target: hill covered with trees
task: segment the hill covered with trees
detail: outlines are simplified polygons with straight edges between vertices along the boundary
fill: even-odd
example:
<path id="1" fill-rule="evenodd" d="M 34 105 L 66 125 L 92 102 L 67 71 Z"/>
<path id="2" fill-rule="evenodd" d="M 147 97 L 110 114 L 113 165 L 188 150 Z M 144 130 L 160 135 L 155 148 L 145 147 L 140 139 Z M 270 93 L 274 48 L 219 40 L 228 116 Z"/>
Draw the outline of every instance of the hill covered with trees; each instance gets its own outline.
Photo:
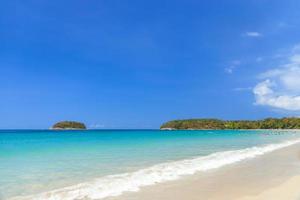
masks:
<path id="1" fill-rule="evenodd" d="M 63 122 L 59 122 L 53 125 L 52 128 L 53 129 L 57 130 L 66 129 L 86 129 L 86 127 L 84 123 L 72 121 L 61 121 Z"/>
<path id="2" fill-rule="evenodd" d="M 300 129 L 300 118 L 292 117 L 287 118 L 268 118 L 261 120 L 230 120 L 208 119 L 196 119 L 176 120 L 170 121 L 163 124 L 160 128 L 163 129 L 178 130 L 201 129 Z"/>

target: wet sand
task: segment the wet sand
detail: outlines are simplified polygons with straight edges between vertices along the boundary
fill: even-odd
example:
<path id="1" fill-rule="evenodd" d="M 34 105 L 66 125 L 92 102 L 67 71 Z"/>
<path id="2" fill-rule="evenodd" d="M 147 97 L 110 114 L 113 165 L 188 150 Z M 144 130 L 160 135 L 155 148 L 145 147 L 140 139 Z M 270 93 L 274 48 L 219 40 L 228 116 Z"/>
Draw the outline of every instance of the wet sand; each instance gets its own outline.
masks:
<path id="1" fill-rule="evenodd" d="M 118 197 L 108 198 L 108 200 L 203 200 L 266 200 L 270 199 L 275 200 L 287 200 L 300 199 L 300 144 L 297 144 L 254 158 L 246 160 L 227 166 L 221 168 L 195 174 L 191 176 L 187 176 L 179 180 L 164 183 L 160 183 L 153 186 L 144 187 L 139 192 L 128 192 Z"/>

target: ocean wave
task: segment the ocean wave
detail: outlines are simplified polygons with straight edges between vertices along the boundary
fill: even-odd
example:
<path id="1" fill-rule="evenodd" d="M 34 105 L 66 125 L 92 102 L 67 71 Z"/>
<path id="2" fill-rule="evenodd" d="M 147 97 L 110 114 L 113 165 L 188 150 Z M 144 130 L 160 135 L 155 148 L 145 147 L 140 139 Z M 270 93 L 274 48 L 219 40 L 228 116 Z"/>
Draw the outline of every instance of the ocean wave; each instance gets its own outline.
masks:
<path id="1" fill-rule="evenodd" d="M 72 186 L 54 190 L 35 195 L 27 196 L 21 196 L 10 199 L 12 200 L 72 200 L 89 199 L 93 200 L 98 199 L 102 199 L 108 197 L 121 195 L 123 193 L 129 191 L 134 192 L 139 191 L 141 187 L 178 179 L 184 176 L 193 174 L 199 172 L 217 168 L 244 160 L 256 157 L 263 154 L 295 144 L 300 142 L 300 140 L 295 140 L 291 141 L 286 141 L 282 143 L 268 145 L 260 147 L 254 147 L 238 150 L 227 151 L 214 153 L 209 155 L 195 158 L 158 164 L 150 167 L 133 172 L 107 176 L 96 179 L 92 181 L 79 184 Z"/>

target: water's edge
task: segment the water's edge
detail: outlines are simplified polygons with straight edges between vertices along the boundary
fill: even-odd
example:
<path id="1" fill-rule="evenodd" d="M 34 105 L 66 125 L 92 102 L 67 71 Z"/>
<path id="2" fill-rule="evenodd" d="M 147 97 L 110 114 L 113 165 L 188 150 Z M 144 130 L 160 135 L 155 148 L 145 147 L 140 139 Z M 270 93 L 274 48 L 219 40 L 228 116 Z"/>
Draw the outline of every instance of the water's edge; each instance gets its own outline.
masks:
<path id="1" fill-rule="evenodd" d="M 86 199 L 101 199 L 112 196 L 118 196 L 125 192 L 130 191 L 134 192 L 139 191 L 141 187 L 148 186 L 163 182 L 175 180 L 187 175 L 191 175 L 197 172 L 218 168 L 244 160 L 252 158 L 295 144 L 300 143 L 300 139 L 296 140 L 291 140 L 280 143 L 267 145 L 258 147 L 254 147 L 237 150 L 219 152 L 211 154 L 210 155 L 177 161 L 158 164 L 153 166 L 130 173 L 126 173 L 101 177 L 89 182 L 79 184 L 72 186 L 50 191 L 35 195 L 25 196 L 21 196 L 10 199 L 12 200 L 25 200 L 29 199 L 36 200 L 63 200 Z"/>

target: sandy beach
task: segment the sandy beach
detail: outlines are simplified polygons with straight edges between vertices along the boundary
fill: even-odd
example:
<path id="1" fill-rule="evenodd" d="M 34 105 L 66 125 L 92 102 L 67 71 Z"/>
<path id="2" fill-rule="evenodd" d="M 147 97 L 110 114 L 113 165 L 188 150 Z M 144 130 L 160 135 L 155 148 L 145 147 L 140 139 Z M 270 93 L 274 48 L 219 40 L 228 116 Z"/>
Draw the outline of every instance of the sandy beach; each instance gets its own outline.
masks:
<path id="1" fill-rule="evenodd" d="M 164 200 L 197 200 L 201 199 L 210 200 L 264 200 L 268 199 L 277 200 L 289 200 L 300 199 L 300 192 L 299 188 L 300 182 L 300 144 L 296 144 L 252 159 L 250 159 L 218 169 L 200 173 L 191 176 L 187 176 L 179 180 L 170 182 L 157 184 L 154 186 L 145 187 L 137 192 L 128 192 L 119 197 L 109 198 L 109 200 L 151 200 L 155 199 Z"/>

